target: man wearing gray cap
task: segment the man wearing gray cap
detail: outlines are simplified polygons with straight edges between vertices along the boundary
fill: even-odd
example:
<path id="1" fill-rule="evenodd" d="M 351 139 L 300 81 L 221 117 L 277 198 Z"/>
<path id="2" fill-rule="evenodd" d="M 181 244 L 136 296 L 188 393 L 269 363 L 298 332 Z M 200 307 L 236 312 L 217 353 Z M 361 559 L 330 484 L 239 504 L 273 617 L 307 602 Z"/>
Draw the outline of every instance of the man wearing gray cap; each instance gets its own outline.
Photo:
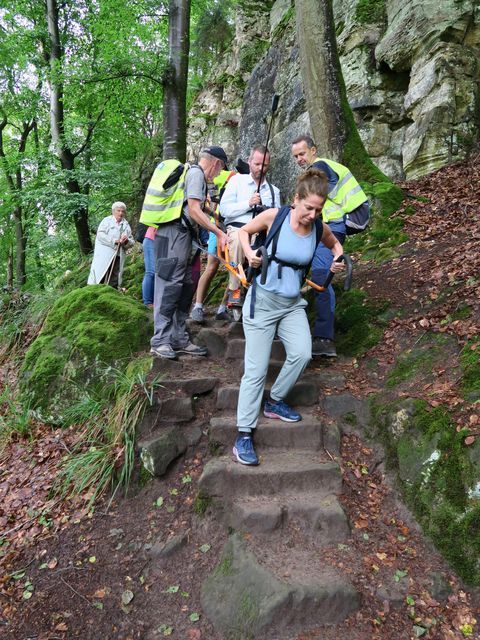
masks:
<path id="1" fill-rule="evenodd" d="M 180 218 L 159 225 L 155 237 L 155 281 L 154 304 L 154 334 L 151 340 L 151 353 L 156 356 L 168 359 L 177 359 L 178 354 L 204 356 L 208 354 L 205 348 L 192 343 L 186 329 L 186 323 L 193 295 L 193 288 L 191 268 L 192 239 L 197 239 L 198 224 L 215 234 L 220 247 L 224 248 L 228 241 L 226 234 L 213 224 L 203 210 L 207 194 L 207 182 L 211 182 L 227 165 L 227 157 L 222 147 L 210 146 L 203 149 L 199 155 L 198 163 L 189 167 L 185 175 L 184 204 Z"/>

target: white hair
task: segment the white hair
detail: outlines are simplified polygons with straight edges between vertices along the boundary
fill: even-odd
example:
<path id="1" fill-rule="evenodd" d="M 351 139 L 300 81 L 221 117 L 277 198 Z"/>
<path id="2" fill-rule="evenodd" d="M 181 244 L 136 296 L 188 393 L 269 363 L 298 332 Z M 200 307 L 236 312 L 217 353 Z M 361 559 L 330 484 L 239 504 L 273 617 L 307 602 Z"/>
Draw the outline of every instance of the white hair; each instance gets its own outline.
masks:
<path id="1" fill-rule="evenodd" d="M 112 203 L 112 213 L 116 208 L 120 208 L 126 211 L 126 204 L 120 201 L 119 201 Z"/>

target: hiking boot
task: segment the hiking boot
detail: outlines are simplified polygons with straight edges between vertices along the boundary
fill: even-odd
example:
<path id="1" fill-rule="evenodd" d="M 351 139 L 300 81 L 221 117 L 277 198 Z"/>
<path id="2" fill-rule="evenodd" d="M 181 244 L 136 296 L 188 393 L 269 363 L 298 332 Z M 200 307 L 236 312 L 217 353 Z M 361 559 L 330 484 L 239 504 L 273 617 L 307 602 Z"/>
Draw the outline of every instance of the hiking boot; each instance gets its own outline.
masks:
<path id="1" fill-rule="evenodd" d="M 258 465 L 259 463 L 258 459 L 253 446 L 253 441 L 250 434 L 238 435 L 233 448 L 233 453 L 237 461 L 245 465 Z"/>
<path id="2" fill-rule="evenodd" d="M 177 355 L 169 344 L 165 344 L 157 347 L 153 347 L 149 350 L 151 354 L 161 358 L 175 360 L 177 359 Z"/>
<path id="3" fill-rule="evenodd" d="M 264 407 L 264 416 L 268 418 L 279 419 L 286 422 L 297 422 L 302 420 L 302 416 L 297 412 L 290 407 L 283 401 L 272 402 L 270 401 L 266 401 Z"/>
<path id="4" fill-rule="evenodd" d="M 215 316 L 215 320 L 218 321 L 226 321 L 231 322 L 232 320 L 232 318 L 229 312 L 227 311 L 223 311 L 221 312 L 216 314 Z"/>
<path id="5" fill-rule="evenodd" d="M 312 355 L 315 356 L 333 357 L 337 357 L 337 354 L 334 343 L 333 341 L 325 338 L 314 337 L 312 343 Z"/>
<path id="6" fill-rule="evenodd" d="M 237 289 L 235 290 L 229 290 L 228 295 L 227 304 L 229 307 L 236 306 L 242 306 L 244 301 L 244 298 L 242 294 L 241 289 Z"/>
<path id="7" fill-rule="evenodd" d="M 207 356 L 208 354 L 207 348 L 202 346 L 196 345 L 190 341 L 186 346 L 182 347 L 174 347 L 174 352 L 177 354 L 183 354 L 197 356 Z"/>
<path id="8" fill-rule="evenodd" d="M 196 307 L 191 311 L 190 316 L 191 320 L 198 323 L 204 323 L 204 312 L 203 308 L 197 307 Z"/>

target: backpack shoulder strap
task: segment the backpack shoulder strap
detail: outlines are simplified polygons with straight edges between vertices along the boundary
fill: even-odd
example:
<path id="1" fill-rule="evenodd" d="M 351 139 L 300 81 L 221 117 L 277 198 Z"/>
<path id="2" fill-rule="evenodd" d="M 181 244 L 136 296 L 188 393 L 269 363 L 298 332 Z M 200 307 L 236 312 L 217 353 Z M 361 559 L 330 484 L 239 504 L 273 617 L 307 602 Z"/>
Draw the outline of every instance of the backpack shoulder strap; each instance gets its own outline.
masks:
<path id="1" fill-rule="evenodd" d="M 290 211 L 290 206 L 287 205 L 280 208 L 279 209 L 267 235 L 265 241 L 264 246 L 267 247 L 279 233 L 281 227 L 284 221 L 288 215 Z"/>
<path id="2" fill-rule="evenodd" d="M 274 208 L 275 206 L 275 196 L 272 184 L 270 182 L 266 181 L 266 183 L 268 186 L 270 190 L 271 198 L 271 207 Z"/>
<path id="3" fill-rule="evenodd" d="M 316 242 L 316 247 L 320 243 L 323 235 L 323 223 L 321 218 L 315 220 Z"/>

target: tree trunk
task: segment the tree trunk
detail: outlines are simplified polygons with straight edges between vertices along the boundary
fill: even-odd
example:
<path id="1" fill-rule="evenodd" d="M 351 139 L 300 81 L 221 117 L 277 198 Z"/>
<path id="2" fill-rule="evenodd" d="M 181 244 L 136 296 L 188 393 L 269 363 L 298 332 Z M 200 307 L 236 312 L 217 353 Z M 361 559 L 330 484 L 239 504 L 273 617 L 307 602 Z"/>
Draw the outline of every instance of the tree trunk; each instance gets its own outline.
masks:
<path id="1" fill-rule="evenodd" d="M 46 0 L 48 32 L 49 36 L 49 52 L 50 74 L 49 82 L 50 88 L 50 118 L 52 139 L 63 170 L 71 172 L 72 177 L 75 168 L 75 156 L 65 142 L 64 129 L 65 123 L 63 103 L 63 83 L 61 79 L 63 56 L 59 30 L 58 9 L 56 0 Z M 93 249 L 88 224 L 88 213 L 86 207 L 79 206 L 74 215 L 74 222 L 81 252 L 88 255 Z M 67 180 L 66 187 L 69 194 L 81 194 L 80 186 L 76 178 L 71 177 Z"/>
<path id="2" fill-rule="evenodd" d="M 3 131 L 8 123 L 5 115 L 0 125 L 0 157 L 9 189 L 16 203 L 13 209 L 13 215 L 15 231 L 16 256 L 16 263 L 15 276 L 16 288 L 19 289 L 26 283 L 26 254 L 27 238 L 26 238 L 22 207 L 19 203 L 19 199 L 23 186 L 22 170 L 19 158 L 17 161 L 17 165 L 14 176 L 10 173 L 6 155 L 3 143 Z M 18 152 L 20 159 L 25 151 L 28 137 L 34 126 L 34 121 L 24 123 L 18 148 Z"/>
<path id="3" fill-rule="evenodd" d="M 26 271 L 25 267 L 26 259 L 26 237 L 24 231 L 22 207 L 16 206 L 13 212 L 15 227 L 16 260 L 16 288 L 19 289 L 26 283 Z"/>
<path id="4" fill-rule="evenodd" d="M 346 164 L 358 179 L 373 182 L 389 182 L 388 178 L 372 163 L 360 138 L 347 97 L 337 49 L 332 4 L 332 0 L 295 0 L 297 37 L 299 45 L 301 71 L 308 112 L 310 117 L 312 133 L 320 155 Z"/>
<path id="5" fill-rule="evenodd" d="M 6 287 L 9 292 L 13 289 L 13 250 L 11 246 L 10 246 L 8 251 L 7 262 L 7 272 Z"/>
<path id="6" fill-rule="evenodd" d="M 163 77 L 163 86 L 164 90 L 163 105 L 164 135 L 163 154 L 164 158 L 177 158 L 182 161 L 186 160 L 186 103 L 188 68 L 189 44 L 190 0 L 170 0 L 169 5 L 169 61 Z"/>

